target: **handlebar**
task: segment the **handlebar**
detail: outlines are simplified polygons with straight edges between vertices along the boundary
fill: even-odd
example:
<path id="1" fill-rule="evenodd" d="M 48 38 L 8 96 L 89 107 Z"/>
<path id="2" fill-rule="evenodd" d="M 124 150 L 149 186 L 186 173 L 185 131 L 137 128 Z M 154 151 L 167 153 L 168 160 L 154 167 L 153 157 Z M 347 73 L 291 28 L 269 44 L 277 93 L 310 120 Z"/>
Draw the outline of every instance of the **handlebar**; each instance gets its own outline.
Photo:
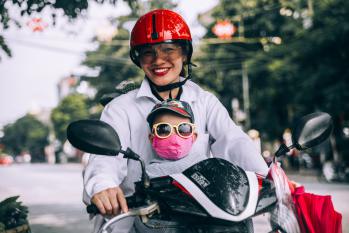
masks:
<path id="1" fill-rule="evenodd" d="M 127 213 L 123 213 L 116 216 L 108 220 L 103 226 L 98 233 L 105 233 L 107 232 L 107 228 L 114 223 L 120 221 L 120 220 L 130 216 L 140 216 L 142 220 L 142 221 L 147 219 L 147 215 L 151 215 L 156 212 L 159 213 L 159 206 L 157 202 L 152 202 L 145 206 L 141 206 L 136 208 L 130 209 Z"/>
<path id="2" fill-rule="evenodd" d="M 128 196 L 130 197 L 126 197 L 126 201 L 129 208 L 138 208 L 138 207 L 146 205 L 146 203 L 145 199 L 138 196 Z M 99 214 L 100 212 L 98 208 L 95 204 L 91 203 L 93 204 L 88 205 L 86 208 L 87 213 L 92 214 Z"/>

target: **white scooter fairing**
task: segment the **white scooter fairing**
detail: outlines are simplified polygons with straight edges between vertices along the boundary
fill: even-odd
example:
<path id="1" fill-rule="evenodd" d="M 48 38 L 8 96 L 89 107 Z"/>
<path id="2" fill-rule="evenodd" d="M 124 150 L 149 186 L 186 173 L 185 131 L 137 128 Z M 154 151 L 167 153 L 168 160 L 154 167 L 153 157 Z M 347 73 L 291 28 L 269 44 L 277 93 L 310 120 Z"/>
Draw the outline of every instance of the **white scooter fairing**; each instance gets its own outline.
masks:
<path id="1" fill-rule="evenodd" d="M 187 190 L 190 194 L 206 211 L 212 217 L 219 219 L 236 222 L 244 220 L 255 214 L 257 204 L 259 187 L 257 177 L 255 173 L 242 170 L 241 168 L 232 164 L 225 160 L 216 158 L 212 158 L 200 162 L 187 169 L 182 173 L 169 175 Z"/>

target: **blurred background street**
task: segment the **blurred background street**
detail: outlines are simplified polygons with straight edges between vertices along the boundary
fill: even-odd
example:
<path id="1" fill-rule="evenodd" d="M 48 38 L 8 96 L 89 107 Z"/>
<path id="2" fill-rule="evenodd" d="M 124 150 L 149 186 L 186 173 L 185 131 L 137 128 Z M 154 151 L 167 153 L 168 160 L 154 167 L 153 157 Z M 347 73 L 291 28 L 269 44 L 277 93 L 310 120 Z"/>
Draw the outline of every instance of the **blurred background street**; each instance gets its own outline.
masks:
<path id="1" fill-rule="evenodd" d="M 0 167 L 0 175 L 1 179 L 0 186 L 0 199 L 10 196 L 20 195 L 20 201 L 29 207 L 29 220 L 33 233 L 66 233 L 77 232 L 86 233 L 90 232 L 92 226 L 88 218 L 81 200 L 82 184 L 81 171 L 83 167 L 79 164 L 53 165 L 40 164 L 32 165 L 15 165 L 7 167 Z M 289 178 L 303 184 L 308 192 L 312 192 L 316 194 L 331 195 L 335 209 L 343 215 L 342 224 L 344 233 L 349 233 L 349 185 L 338 183 L 319 183 L 317 177 L 311 172 L 303 172 L 302 170 L 301 174 L 292 173 Z M 254 220 L 256 232 L 261 233 L 266 233 L 270 228 L 267 222 L 267 216 L 258 216 Z"/>

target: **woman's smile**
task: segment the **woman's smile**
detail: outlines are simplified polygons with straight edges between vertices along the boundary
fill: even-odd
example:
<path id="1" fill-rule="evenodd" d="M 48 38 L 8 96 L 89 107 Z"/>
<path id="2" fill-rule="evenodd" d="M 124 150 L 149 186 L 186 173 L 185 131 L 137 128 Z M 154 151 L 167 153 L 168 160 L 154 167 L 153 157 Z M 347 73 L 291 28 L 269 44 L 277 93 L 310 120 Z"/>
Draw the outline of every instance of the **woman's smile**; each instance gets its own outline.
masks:
<path id="1" fill-rule="evenodd" d="M 156 76 L 165 76 L 170 70 L 170 68 L 153 68 L 152 71 Z"/>

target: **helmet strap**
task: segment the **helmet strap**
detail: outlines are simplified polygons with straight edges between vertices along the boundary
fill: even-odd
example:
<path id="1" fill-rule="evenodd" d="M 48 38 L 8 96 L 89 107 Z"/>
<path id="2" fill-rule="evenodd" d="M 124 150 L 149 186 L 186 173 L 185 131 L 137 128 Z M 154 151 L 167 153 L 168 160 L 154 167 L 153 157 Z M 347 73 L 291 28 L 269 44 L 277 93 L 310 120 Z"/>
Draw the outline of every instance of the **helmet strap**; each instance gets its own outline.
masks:
<path id="1" fill-rule="evenodd" d="M 160 96 L 158 91 L 156 91 L 155 87 L 152 85 L 150 85 L 150 87 L 151 91 L 156 98 L 160 101 L 161 101 L 161 102 L 165 100 Z M 176 97 L 174 98 L 172 96 L 172 91 L 170 91 L 169 95 L 169 99 L 174 99 L 180 100 L 180 96 L 182 95 L 183 89 L 182 87 L 179 87 L 179 90 Z"/>

